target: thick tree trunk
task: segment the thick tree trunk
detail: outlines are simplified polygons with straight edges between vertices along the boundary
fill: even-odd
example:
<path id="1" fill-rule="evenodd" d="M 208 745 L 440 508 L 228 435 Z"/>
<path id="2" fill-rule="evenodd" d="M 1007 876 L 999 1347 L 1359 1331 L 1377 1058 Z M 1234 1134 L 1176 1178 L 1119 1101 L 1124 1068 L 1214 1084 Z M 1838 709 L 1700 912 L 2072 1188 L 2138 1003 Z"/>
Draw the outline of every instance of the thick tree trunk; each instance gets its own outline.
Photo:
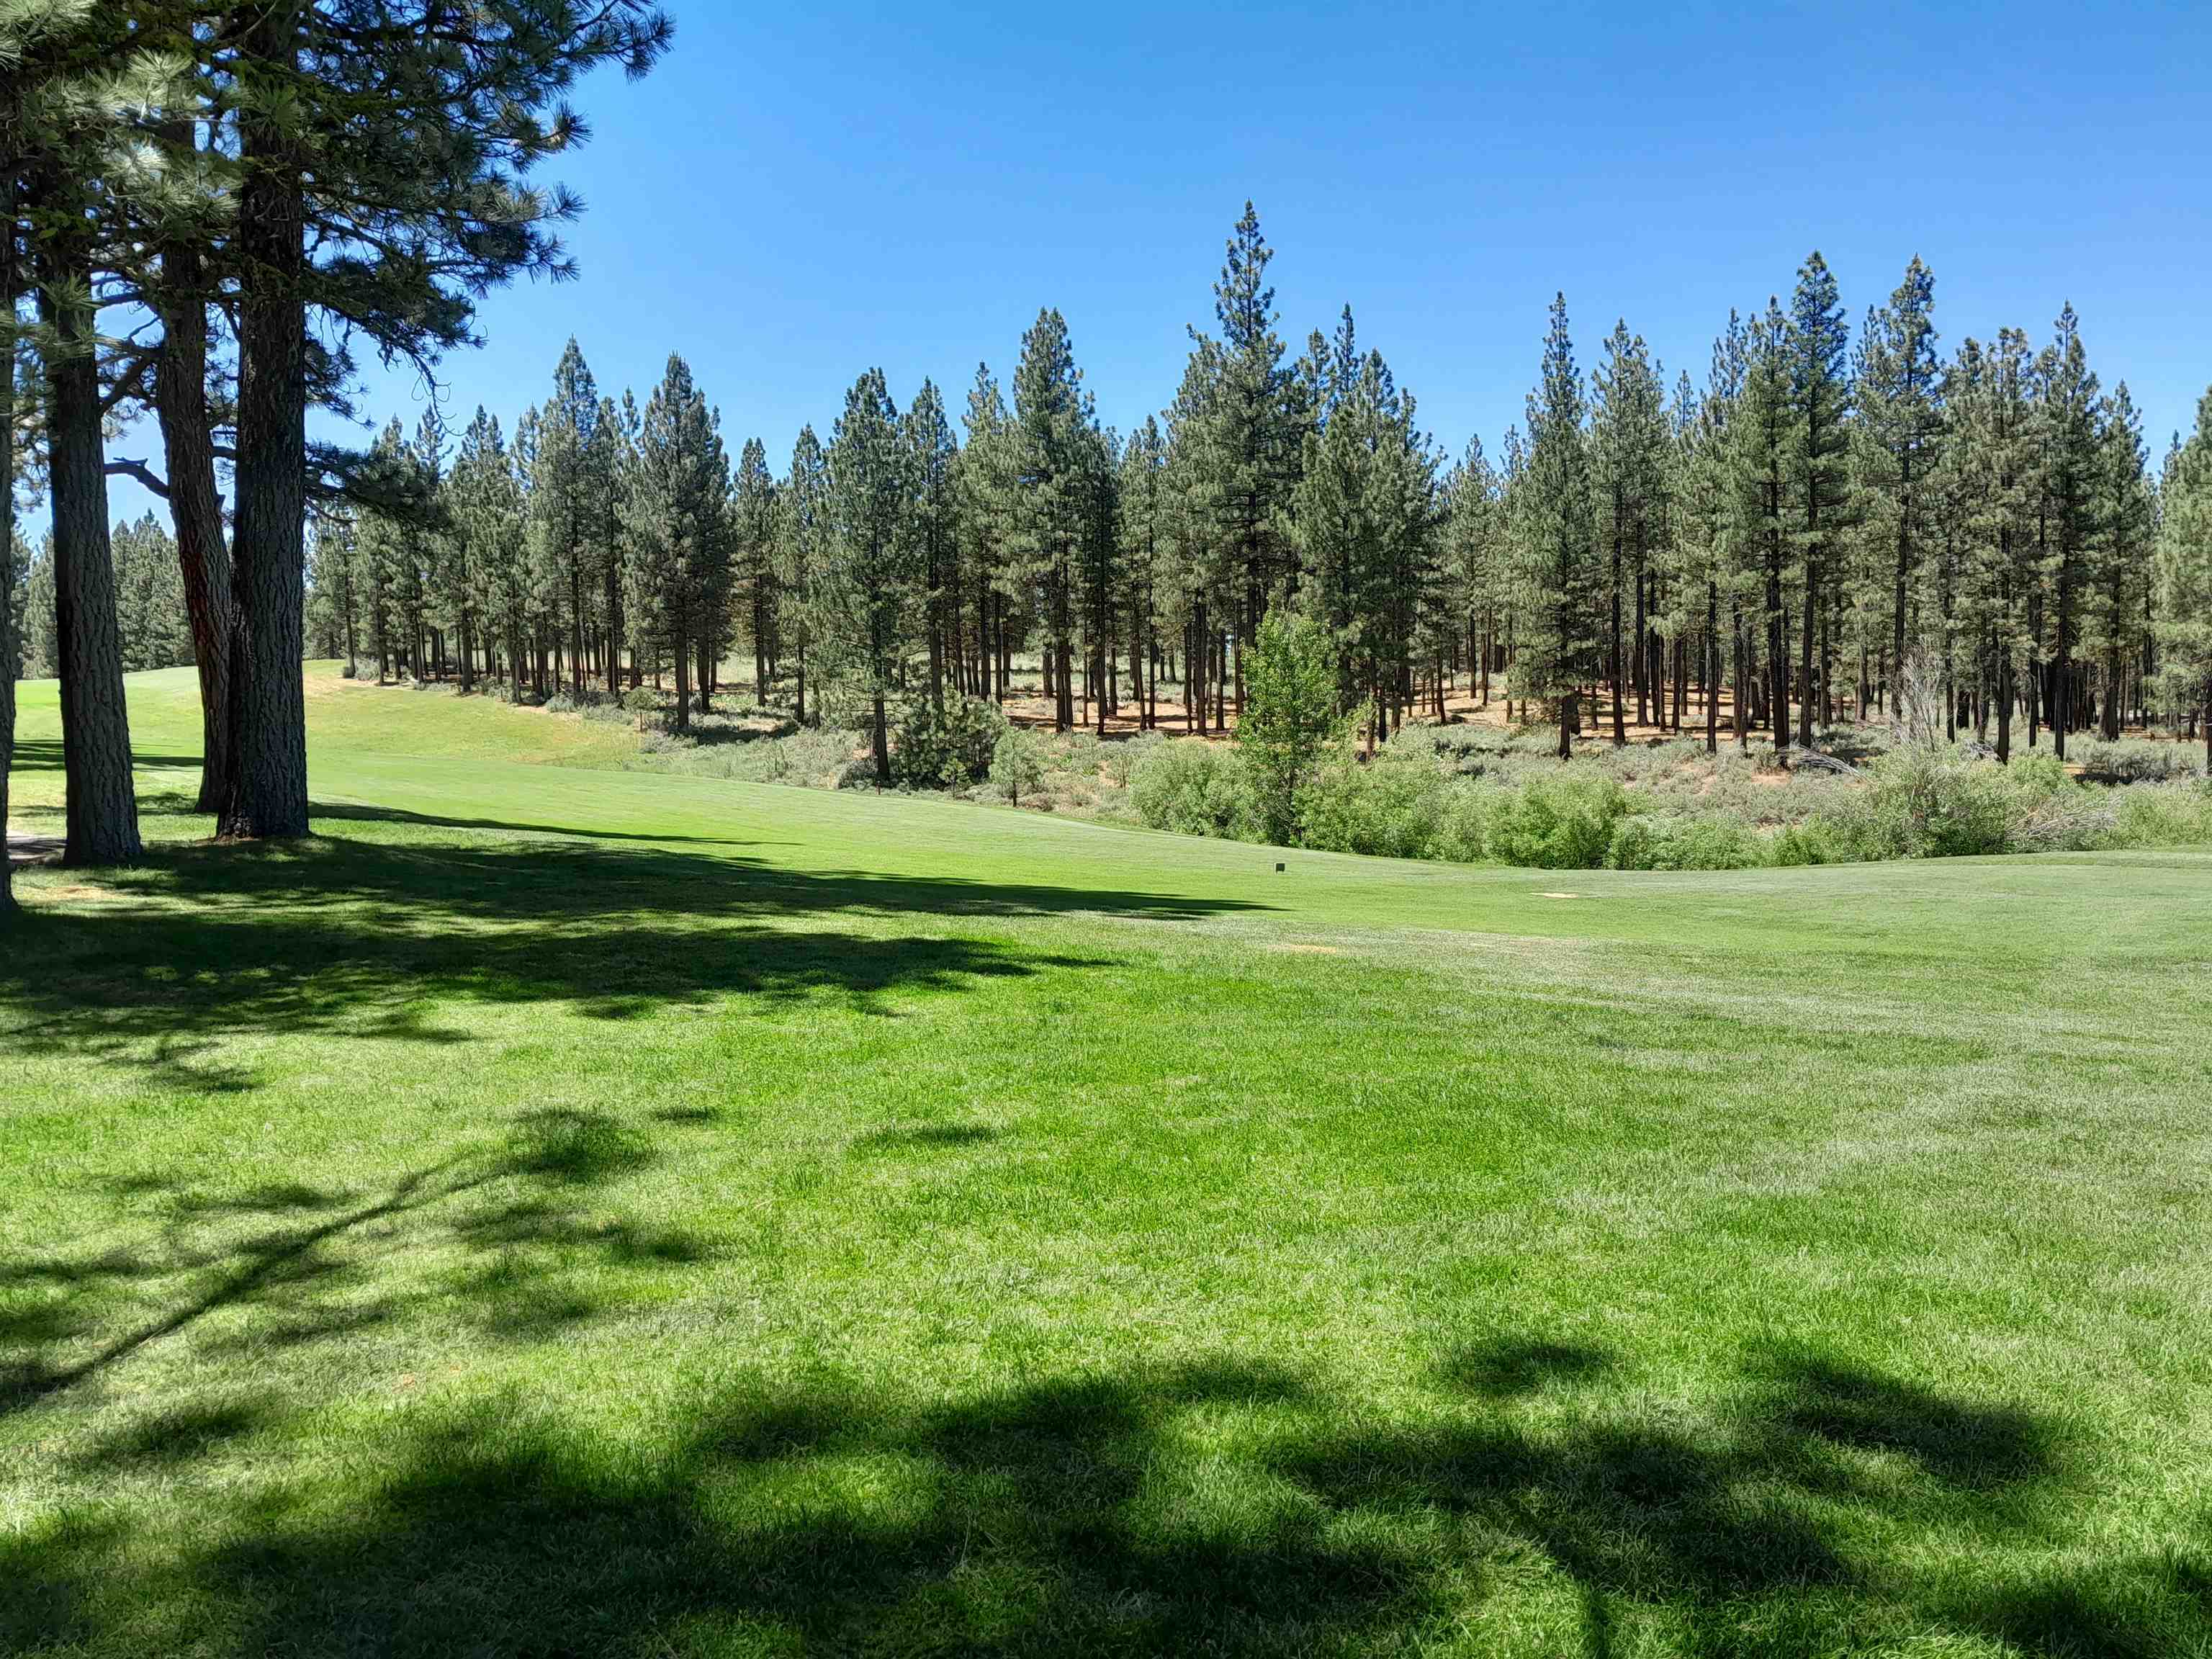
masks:
<path id="1" fill-rule="evenodd" d="M 62 255 L 45 268 L 40 313 L 57 337 L 46 367 L 49 470 L 66 795 L 64 861 L 76 866 L 131 863 L 141 853 L 114 591 L 97 365 L 93 356 L 90 319 L 79 307 L 58 302 L 61 284 L 81 283 L 83 275 Z"/>
<path id="2" fill-rule="evenodd" d="M 240 196 L 238 252 L 247 277 L 240 295 L 235 588 L 240 639 L 232 663 L 234 750 L 237 771 L 221 828 L 227 836 L 277 837 L 307 835 L 309 826 L 301 663 L 307 394 L 306 316 L 301 285 L 304 270 L 304 195 L 301 163 L 281 124 L 255 112 L 249 100 L 240 122 L 245 176 Z M 257 64 L 290 66 L 295 57 L 299 0 L 280 0 L 262 9 L 244 37 L 243 78 L 251 85 Z"/>
<path id="3" fill-rule="evenodd" d="M 19 622 L 13 613 L 14 579 L 14 395 L 16 337 L 16 216 L 15 161 L 12 155 L 0 151 L 0 364 L 7 367 L 0 375 L 0 913 L 13 908 L 11 866 L 4 846 L 15 719 L 15 653 L 12 647 Z"/>
<path id="4" fill-rule="evenodd" d="M 203 711 L 203 763 L 197 811 L 220 815 L 229 798 L 234 774 L 230 711 L 231 650 L 236 629 L 230 552 L 225 543 L 206 391 L 207 321 L 198 252 L 180 245 L 165 253 L 161 319 L 165 339 L 155 367 L 155 401 L 163 440 L 171 509 Z"/>

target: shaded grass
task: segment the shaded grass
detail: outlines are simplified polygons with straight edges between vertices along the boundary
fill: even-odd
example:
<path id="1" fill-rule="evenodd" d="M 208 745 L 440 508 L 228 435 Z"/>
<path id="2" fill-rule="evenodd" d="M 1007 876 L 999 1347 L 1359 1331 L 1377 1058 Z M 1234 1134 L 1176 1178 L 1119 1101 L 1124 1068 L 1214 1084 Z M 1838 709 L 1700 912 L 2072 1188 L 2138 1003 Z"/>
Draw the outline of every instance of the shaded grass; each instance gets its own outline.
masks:
<path id="1" fill-rule="evenodd" d="M 28 873 L 0 969 L 0 1650 L 49 1653 L 1325 1652 L 2155 1655 L 2212 1651 L 2212 1321 L 2207 860 L 2185 856 L 2042 859 L 1691 877 L 1468 872 L 1199 843 L 969 808 L 520 763 L 433 732 L 416 757 L 363 749 L 329 711 L 361 691 L 313 700 L 319 838 L 293 848 L 212 848 L 172 805 L 137 872 Z M 195 728 L 157 675 L 135 681 L 134 732 L 173 762 Z"/>

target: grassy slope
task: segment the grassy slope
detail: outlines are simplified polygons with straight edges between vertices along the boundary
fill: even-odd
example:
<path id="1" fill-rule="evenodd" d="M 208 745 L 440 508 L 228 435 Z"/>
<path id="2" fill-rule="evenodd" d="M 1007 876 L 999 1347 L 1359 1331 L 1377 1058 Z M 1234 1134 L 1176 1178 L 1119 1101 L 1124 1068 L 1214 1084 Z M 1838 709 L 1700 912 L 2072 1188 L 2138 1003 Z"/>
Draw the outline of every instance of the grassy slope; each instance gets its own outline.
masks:
<path id="1" fill-rule="evenodd" d="M 0 1651 L 1127 1651 L 2167 1653 L 2212 1651 L 2212 1182 L 2208 1182 L 2212 860 L 2180 855 L 2002 860 L 1682 877 L 1483 871 L 1282 854 L 939 804 L 618 772 L 622 729 L 322 679 L 310 704 L 322 839 L 296 849 L 171 846 L 128 876 L 34 872 L 0 950 Z M 141 752 L 188 760 L 197 743 L 188 675 L 133 683 Z M 55 795 L 51 698 L 27 687 L 21 828 Z"/>

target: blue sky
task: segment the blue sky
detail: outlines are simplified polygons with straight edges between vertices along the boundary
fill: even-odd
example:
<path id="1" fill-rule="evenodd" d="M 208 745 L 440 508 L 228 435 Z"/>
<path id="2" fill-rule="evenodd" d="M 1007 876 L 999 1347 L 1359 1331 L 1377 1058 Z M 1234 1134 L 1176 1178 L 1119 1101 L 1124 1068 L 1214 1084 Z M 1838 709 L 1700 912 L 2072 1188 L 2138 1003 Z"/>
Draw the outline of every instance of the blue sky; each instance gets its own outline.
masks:
<path id="1" fill-rule="evenodd" d="M 649 388 L 670 350 L 681 351 L 721 412 L 732 447 L 758 434 L 780 471 L 802 421 L 826 434 L 855 374 L 880 363 L 902 406 L 927 374 L 955 410 L 979 359 L 1009 376 L 1022 331 L 1042 304 L 1061 308 L 1103 418 L 1126 428 L 1173 395 L 1192 322 L 1206 325 L 1224 235 L 1249 196 L 1273 246 L 1281 332 L 1294 349 L 1346 303 L 1450 449 L 1519 420 L 1554 289 L 1566 292 L 1584 366 L 1617 316 L 1698 378 L 1729 307 L 1757 307 L 1818 246 L 1837 270 L 1853 323 L 1917 252 L 1934 267 L 1943 346 L 2015 324 L 2039 338 L 2069 298 L 2103 378 L 2130 381 L 2159 453 L 2212 377 L 2212 5 L 1630 6 L 1626 5 L 1285 7 L 1208 13 L 1163 5 L 753 8 L 672 0 L 679 28 L 672 54 L 641 84 L 605 74 L 580 89 L 593 142 L 547 172 L 579 189 L 588 210 L 568 237 L 581 279 L 500 291 L 482 307 L 486 347 L 448 360 L 444 395 L 457 424 L 483 401 L 505 422 L 544 393 L 564 340 L 576 335 L 604 389 Z M 413 421 L 424 392 L 410 375 L 372 374 L 364 409 Z M 118 486 L 118 514 L 146 501 Z"/>

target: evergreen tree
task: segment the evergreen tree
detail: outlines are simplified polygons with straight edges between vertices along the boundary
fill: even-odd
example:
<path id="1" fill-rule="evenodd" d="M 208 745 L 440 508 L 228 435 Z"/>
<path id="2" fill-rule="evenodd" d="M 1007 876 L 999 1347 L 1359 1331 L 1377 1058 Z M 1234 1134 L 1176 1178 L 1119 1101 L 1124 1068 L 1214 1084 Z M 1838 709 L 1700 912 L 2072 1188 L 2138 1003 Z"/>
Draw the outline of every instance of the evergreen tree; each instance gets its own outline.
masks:
<path id="1" fill-rule="evenodd" d="M 777 483 L 768 465 L 764 446 L 756 437 L 744 443 L 733 481 L 731 509 L 733 575 L 744 599 L 754 657 L 755 700 L 766 703 L 777 653 L 778 595 L 776 562 L 780 508 Z"/>
<path id="2" fill-rule="evenodd" d="M 1631 678 L 1637 686 L 1639 724 L 1648 716 L 1647 640 L 1653 556 L 1665 514 L 1668 437 L 1660 375 L 1641 337 L 1631 337 L 1623 320 L 1607 339 L 1605 362 L 1593 378 L 1590 448 L 1601 543 L 1609 560 L 1607 668 L 1612 684 L 1612 728 L 1615 745 L 1626 743 L 1625 711 Z M 1633 635 L 1625 653 L 1623 633 L 1625 600 L 1633 592 Z"/>
<path id="3" fill-rule="evenodd" d="M 2098 377 L 2088 368 L 2075 313 L 2069 304 L 2056 321 L 2056 337 L 2038 360 L 2042 445 L 2040 563 L 2043 609 L 2044 702 L 2057 755 L 2065 758 L 2068 734 L 2079 724 L 2074 671 L 2086 595 L 2094 587 L 2100 532 L 2098 519 L 2100 475 L 2105 468 Z"/>
<path id="4" fill-rule="evenodd" d="M 842 685 L 864 701 L 869 713 L 872 751 L 878 787 L 891 783 L 888 731 L 888 701 L 903 689 L 907 655 L 920 622 L 927 575 L 912 523 L 917 495 L 914 447 L 902 430 L 881 370 L 870 369 L 850 388 L 827 454 L 829 533 L 823 539 L 824 558 L 812 581 L 818 641 L 826 665 Z"/>
<path id="5" fill-rule="evenodd" d="M 1514 490 L 1513 546 L 1522 633 L 1516 676 L 1524 698 L 1532 692 L 1555 705 L 1560 759 L 1570 758 L 1579 726 L 1579 694 L 1596 673 L 1595 599 L 1603 581 L 1596 555 L 1595 501 L 1580 374 L 1575 362 L 1564 295 L 1552 305 L 1540 389 L 1528 399 L 1529 439 L 1526 465 Z"/>
<path id="6" fill-rule="evenodd" d="M 959 562 L 972 587 L 976 623 L 975 693 L 1004 702 L 1009 647 L 1006 616 L 1011 594 L 1011 550 L 1014 540 L 1013 430 L 999 386 L 986 365 L 979 363 L 963 416 L 964 443 L 954 458 L 955 526 L 960 542 Z"/>
<path id="7" fill-rule="evenodd" d="M 514 699 L 521 698 L 522 647 L 528 608 L 526 530 L 522 489 L 497 420 L 480 406 L 461 440 L 455 459 L 451 489 L 457 536 L 463 551 L 473 615 L 483 619 L 487 629 L 486 644 L 504 647 Z"/>
<path id="8" fill-rule="evenodd" d="M 1747 331 L 1741 393 L 1729 427 L 1729 533 L 1738 560 L 1755 571 L 1763 629 L 1764 682 L 1759 690 L 1778 752 L 1789 744 L 1789 615 L 1785 602 L 1790 532 L 1790 491 L 1793 451 L 1787 320 L 1771 298 L 1766 310 Z"/>
<path id="9" fill-rule="evenodd" d="M 955 475 L 957 447 L 939 391 L 926 378 L 901 422 L 915 502 L 910 527 L 921 585 L 932 703 L 942 708 L 948 662 L 957 652 L 951 626 L 961 590 Z"/>
<path id="10" fill-rule="evenodd" d="M 1127 642 L 1133 689 L 1139 705 L 1139 723 L 1143 730 L 1156 729 L 1162 636 L 1169 626 L 1163 598 L 1173 588 L 1172 574 L 1167 568 L 1169 541 L 1165 481 L 1166 443 L 1157 417 L 1148 416 L 1122 447 L 1117 495 L 1128 626 Z"/>
<path id="11" fill-rule="evenodd" d="M 2208 769 L 2212 769 L 2212 389 L 2199 402 L 2194 431 L 2166 465 L 2160 495 L 2156 557 L 2160 690 L 2168 708 L 2196 720 L 2205 744 Z"/>
<path id="12" fill-rule="evenodd" d="M 781 493 L 777 547 L 776 584 L 784 602 L 780 629 L 783 638 L 793 651 L 796 676 L 795 716 L 802 725 L 808 724 L 809 653 L 817 632 L 816 618 L 822 602 L 820 577 L 829 563 L 832 521 L 827 459 L 811 425 L 801 428 Z"/>
<path id="13" fill-rule="evenodd" d="M 1799 271 L 1786 334 L 1790 407 L 1793 422 L 1791 453 L 1792 539 L 1799 554 L 1803 604 L 1800 652 L 1798 742 L 1811 746 L 1817 700 L 1823 720 L 1832 720 L 1832 641 L 1820 611 L 1823 587 L 1848 522 L 1850 387 L 1846 371 L 1848 331 L 1833 276 L 1816 250 Z"/>
<path id="14" fill-rule="evenodd" d="M 1856 382 L 1858 418 L 1854 426 L 1854 462 L 1862 507 L 1862 531 L 1869 564 L 1884 570 L 1888 589 L 1888 643 L 1885 667 L 1892 714 L 1902 714 L 1903 665 L 1907 652 L 1912 605 L 1934 536 L 1932 481 L 1940 461 L 1945 421 L 1941 395 L 1942 374 L 1933 319 L 1934 278 L 1917 256 L 1883 309 L 1868 314 Z"/>
<path id="15" fill-rule="evenodd" d="M 1056 731 L 1070 731 L 1075 723 L 1072 672 L 1080 553 L 1093 508 L 1089 492 L 1095 452 L 1091 413 L 1073 360 L 1065 321 L 1057 311 L 1046 310 L 1025 334 L 1015 383 L 1011 473 L 1015 487 L 1010 551 L 1013 579 L 1034 593 L 1044 627 Z"/>
<path id="16" fill-rule="evenodd" d="M 630 606 L 635 635 L 674 666 L 677 729 L 689 730 L 692 709 L 694 664 L 700 667 L 697 693 L 703 703 L 715 654 L 723 635 L 729 587 L 728 468 L 716 415 L 709 409 L 682 358 L 671 355 L 662 381 L 647 403 L 639 431 L 632 487 L 624 506 L 632 556 Z"/>

